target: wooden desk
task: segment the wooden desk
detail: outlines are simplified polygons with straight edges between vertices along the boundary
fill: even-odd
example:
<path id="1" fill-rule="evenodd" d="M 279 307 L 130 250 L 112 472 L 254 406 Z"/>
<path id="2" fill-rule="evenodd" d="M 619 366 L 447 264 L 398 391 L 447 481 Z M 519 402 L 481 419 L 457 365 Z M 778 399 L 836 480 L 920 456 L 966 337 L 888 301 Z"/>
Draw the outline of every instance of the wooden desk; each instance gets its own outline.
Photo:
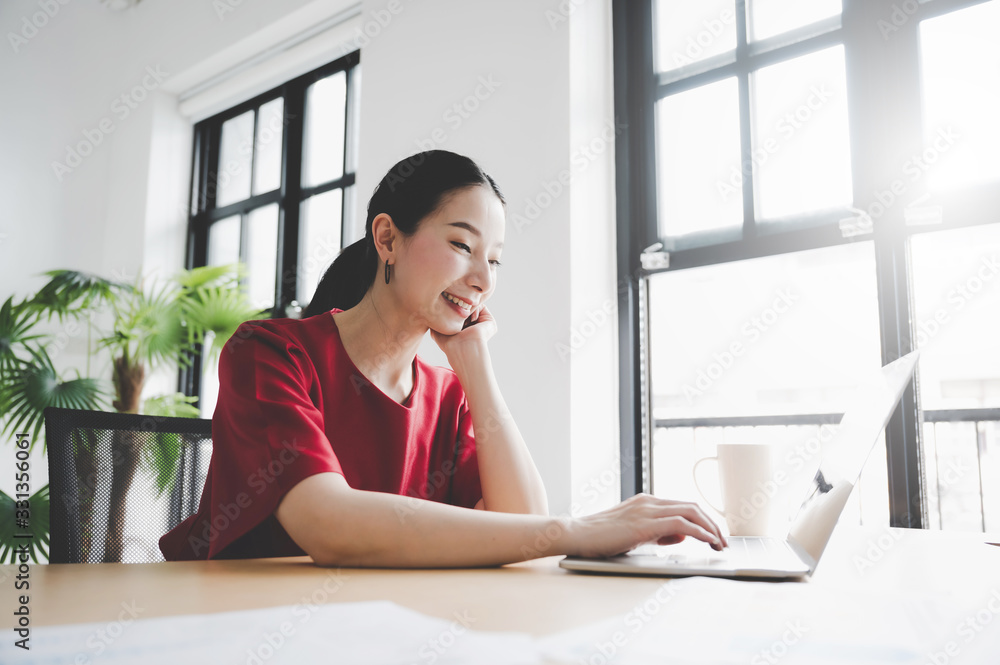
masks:
<path id="1" fill-rule="evenodd" d="M 431 616 L 450 619 L 463 611 L 476 618 L 475 629 L 523 631 L 539 637 L 631 611 L 668 580 L 660 578 L 620 577 L 574 574 L 557 568 L 558 556 L 494 569 L 417 570 L 323 569 L 304 558 L 145 564 L 87 564 L 31 566 L 29 592 L 32 627 L 111 620 L 119 615 L 123 602 L 136 602 L 145 618 L 298 604 L 308 600 L 314 603 L 389 600 Z M 1000 548 L 985 544 L 983 534 L 956 534 L 904 530 L 839 528 L 813 578 L 806 584 L 861 587 L 899 594 L 905 590 L 1000 589 Z M 14 589 L 16 566 L 1 566 L 0 610 L 8 627 L 20 592 Z"/>

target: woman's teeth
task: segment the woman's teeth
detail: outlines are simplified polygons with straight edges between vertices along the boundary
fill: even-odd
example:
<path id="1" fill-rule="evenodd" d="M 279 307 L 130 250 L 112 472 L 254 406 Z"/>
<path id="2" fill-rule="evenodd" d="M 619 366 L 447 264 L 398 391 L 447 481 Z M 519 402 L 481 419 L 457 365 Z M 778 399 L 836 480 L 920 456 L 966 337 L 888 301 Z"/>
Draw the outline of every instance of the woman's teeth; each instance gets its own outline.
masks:
<path id="1" fill-rule="evenodd" d="M 454 303 L 460 307 L 465 310 L 471 310 L 471 306 L 461 299 L 457 298 L 446 292 L 442 293 L 446 299 Z"/>

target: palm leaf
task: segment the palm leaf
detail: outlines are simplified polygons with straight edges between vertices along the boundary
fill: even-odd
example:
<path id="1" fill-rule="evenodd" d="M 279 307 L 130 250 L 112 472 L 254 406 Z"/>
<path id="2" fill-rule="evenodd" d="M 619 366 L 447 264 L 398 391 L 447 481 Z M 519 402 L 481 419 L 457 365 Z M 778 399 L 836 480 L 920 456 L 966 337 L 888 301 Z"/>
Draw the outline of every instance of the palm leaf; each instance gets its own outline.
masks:
<path id="1" fill-rule="evenodd" d="M 242 323 L 248 320 L 266 316 L 266 312 L 252 307 L 244 293 L 237 289 L 221 287 L 209 287 L 195 289 L 187 293 L 181 302 L 191 345 L 202 344 L 208 331 L 214 334 L 209 350 L 202 353 L 207 363 L 217 358 L 224 345 Z"/>
<path id="2" fill-rule="evenodd" d="M 27 528 L 17 527 L 17 510 L 23 510 L 23 506 L 19 509 L 14 499 L 0 490 L 0 564 L 17 562 L 17 548 L 26 545 L 31 559 L 35 563 L 40 563 L 39 555 L 46 560 L 49 556 L 50 530 L 50 501 L 49 486 L 45 485 L 27 499 L 28 507 Z M 28 538 L 18 537 L 18 534 L 31 534 Z"/>
<path id="3" fill-rule="evenodd" d="M 14 370 L 19 363 L 16 351 L 18 346 L 23 347 L 28 342 L 39 338 L 43 336 L 29 333 L 38 320 L 38 314 L 24 303 L 13 305 L 13 296 L 10 296 L 0 308 L 0 372 L 6 373 Z"/>
<path id="4" fill-rule="evenodd" d="M 94 455 L 99 441 L 98 430 L 90 428 L 74 427 L 71 431 L 71 442 L 74 457 L 78 457 L 82 450 L 88 455 Z"/>
<path id="5" fill-rule="evenodd" d="M 236 284 L 243 275 L 245 271 L 243 264 L 235 263 L 218 266 L 205 266 L 183 271 L 174 277 L 174 281 L 187 291 L 210 286 L 219 286 Z"/>
<path id="6" fill-rule="evenodd" d="M 153 472 L 155 476 L 158 497 L 171 488 L 176 477 L 183 447 L 183 443 L 179 434 L 168 432 L 158 432 L 155 436 L 151 445 L 142 446 L 142 464 L 144 468 Z"/>
<path id="7" fill-rule="evenodd" d="M 153 445 L 143 446 L 142 465 L 156 476 L 157 496 L 161 495 L 172 487 L 186 441 L 177 433 L 161 432 L 156 435 Z M 152 398 L 145 401 L 143 411 L 147 415 L 170 417 L 199 417 L 200 413 L 198 407 L 193 404 L 198 399 L 179 392 Z"/>
<path id="8" fill-rule="evenodd" d="M 38 439 L 44 420 L 44 409 L 50 406 L 66 408 L 97 410 L 107 394 L 103 381 L 89 378 L 78 378 L 71 380 L 62 380 L 57 373 L 50 358 L 44 348 L 28 347 L 34 362 L 24 364 L 16 370 L 10 380 L 1 385 L 4 394 L 0 400 L 8 409 L 7 414 L 8 418 L 3 434 L 32 431 L 32 448 Z"/>
<path id="9" fill-rule="evenodd" d="M 141 299 L 136 328 L 142 333 L 136 356 L 147 360 L 150 366 L 155 366 L 162 362 L 176 360 L 185 348 L 186 334 L 180 306 L 175 299 L 164 291 Z"/>
<path id="10" fill-rule="evenodd" d="M 145 401 L 141 413 L 148 415 L 166 417 L 182 417 L 195 418 L 200 417 L 200 411 L 195 404 L 199 398 L 192 396 L 188 396 L 180 392 L 150 397 Z"/>
<path id="11" fill-rule="evenodd" d="M 150 367 L 155 367 L 162 363 L 176 360 L 186 348 L 186 335 L 181 309 L 177 301 L 177 290 L 167 285 L 148 294 L 136 292 L 126 300 L 124 307 L 119 310 L 115 325 L 114 334 L 99 341 L 99 345 L 113 348 L 126 355 L 134 362 L 141 362 Z"/>
<path id="12" fill-rule="evenodd" d="M 29 301 L 31 308 L 57 315 L 62 320 L 65 315 L 75 316 L 83 312 L 89 311 L 102 302 L 113 303 L 118 291 L 134 292 L 134 286 L 109 280 L 92 274 L 69 270 L 55 270 L 45 273 L 51 280 Z"/>

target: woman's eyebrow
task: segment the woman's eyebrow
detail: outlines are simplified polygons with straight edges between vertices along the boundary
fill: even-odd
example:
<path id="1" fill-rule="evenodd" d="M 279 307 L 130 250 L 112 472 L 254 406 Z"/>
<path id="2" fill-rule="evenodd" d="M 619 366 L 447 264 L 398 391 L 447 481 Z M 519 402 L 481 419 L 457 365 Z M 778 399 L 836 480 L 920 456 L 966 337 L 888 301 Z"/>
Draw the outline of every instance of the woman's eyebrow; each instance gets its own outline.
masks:
<path id="1" fill-rule="evenodd" d="M 482 237 L 482 235 L 478 228 L 467 222 L 463 221 L 459 221 L 455 222 L 452 222 L 447 225 L 453 226 L 465 229 L 472 233 L 478 237 Z M 502 248 L 504 243 L 497 243 L 494 245 L 498 248 Z"/>

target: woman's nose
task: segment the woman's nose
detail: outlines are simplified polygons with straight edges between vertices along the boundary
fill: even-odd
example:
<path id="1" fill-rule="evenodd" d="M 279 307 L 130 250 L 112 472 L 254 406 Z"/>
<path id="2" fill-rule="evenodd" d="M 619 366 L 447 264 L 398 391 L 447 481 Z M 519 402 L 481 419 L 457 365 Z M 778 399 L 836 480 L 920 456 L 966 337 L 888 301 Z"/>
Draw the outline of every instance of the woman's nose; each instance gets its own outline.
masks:
<path id="1" fill-rule="evenodd" d="M 488 260 L 484 260 L 475 262 L 475 268 L 470 277 L 470 285 L 478 291 L 482 293 L 489 293 L 492 289 L 495 277 Z"/>

